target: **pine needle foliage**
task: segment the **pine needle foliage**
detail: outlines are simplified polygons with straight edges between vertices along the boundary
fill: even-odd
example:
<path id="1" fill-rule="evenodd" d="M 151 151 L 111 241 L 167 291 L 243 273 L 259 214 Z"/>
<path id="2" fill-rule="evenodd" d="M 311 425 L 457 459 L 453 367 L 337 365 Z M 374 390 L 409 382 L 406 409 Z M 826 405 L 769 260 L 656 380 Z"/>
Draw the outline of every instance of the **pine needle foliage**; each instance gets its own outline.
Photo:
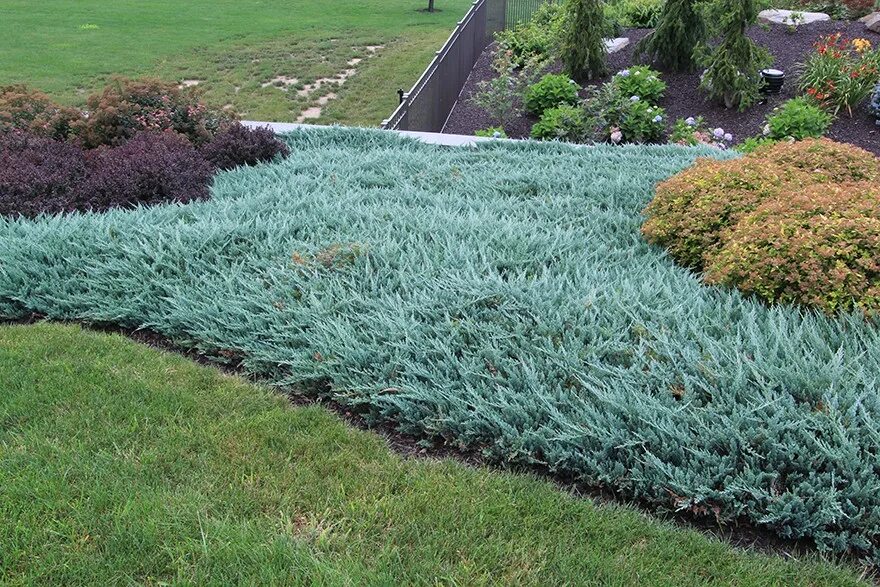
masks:
<path id="1" fill-rule="evenodd" d="M 601 0 L 567 0 L 569 14 L 563 40 L 562 55 L 565 71 L 574 79 L 581 82 L 599 78 L 607 74 L 606 51 L 603 39 L 603 31 L 605 19 Z"/>
<path id="2" fill-rule="evenodd" d="M 377 421 L 391 422 L 402 431 L 480 451 L 496 463 L 531 463 L 641 499 L 661 510 L 685 510 L 723 520 L 745 519 L 790 538 L 811 537 L 825 550 L 850 551 L 877 559 L 880 503 L 880 393 L 880 331 L 854 313 L 831 317 L 784 307 L 769 308 L 732 290 L 709 287 L 640 237 L 641 211 L 652 196 L 653 186 L 704 155 L 729 156 L 709 149 L 672 146 L 575 147 L 558 144 L 491 144 L 475 149 L 447 149 L 400 140 L 377 131 L 313 130 L 290 135 L 291 157 L 275 164 L 233 170 L 216 176 L 210 200 L 125 211 L 0 221 L 0 315 L 11 319 L 39 312 L 49 316 L 152 328 L 191 348 L 240 361 L 243 367 L 282 386 L 327 381 L 321 392 Z"/>
<path id="3" fill-rule="evenodd" d="M 697 46 L 705 40 L 706 28 L 695 0 L 668 0 L 664 3 L 657 27 L 636 45 L 636 53 L 665 69 L 679 72 L 692 71 L 696 65 L 695 52 Z"/>
<path id="4" fill-rule="evenodd" d="M 769 52 L 747 37 L 746 32 L 749 26 L 755 23 L 758 12 L 756 0 L 720 0 L 712 12 L 712 17 L 717 19 L 721 39 L 717 46 L 709 48 L 704 45 L 698 48 L 701 64 L 706 68 L 702 79 L 701 86 L 711 98 L 720 101 L 727 109 L 736 107 L 740 110 L 745 110 L 759 99 L 761 82 L 760 71 L 772 62 Z"/>

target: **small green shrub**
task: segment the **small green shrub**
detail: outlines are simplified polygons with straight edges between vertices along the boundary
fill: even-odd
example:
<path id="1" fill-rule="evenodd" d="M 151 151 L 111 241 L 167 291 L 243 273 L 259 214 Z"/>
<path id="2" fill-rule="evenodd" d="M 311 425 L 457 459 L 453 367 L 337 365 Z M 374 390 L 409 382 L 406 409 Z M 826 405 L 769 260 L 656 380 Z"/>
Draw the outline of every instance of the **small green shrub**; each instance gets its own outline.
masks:
<path id="1" fill-rule="evenodd" d="M 586 131 L 586 120 L 584 112 L 581 108 L 569 105 L 563 105 L 545 110 L 538 122 L 532 127 L 531 134 L 532 138 L 544 140 L 558 140 L 570 142 L 583 142 Z"/>
<path id="2" fill-rule="evenodd" d="M 498 138 L 507 138 L 507 135 L 505 131 L 502 127 L 491 127 L 484 129 L 479 129 L 475 131 L 475 136 L 479 137 Z"/>
<path id="3" fill-rule="evenodd" d="M 538 82 L 527 88 L 524 97 L 524 104 L 527 111 L 538 116 L 542 115 L 546 110 L 562 105 L 573 105 L 577 103 L 580 87 L 566 75 L 558 74 L 546 74 Z"/>
<path id="4" fill-rule="evenodd" d="M 664 110 L 645 101 L 639 100 L 630 102 L 623 110 L 620 119 L 618 128 L 621 134 L 620 140 L 614 140 L 615 136 L 612 129 L 612 142 L 623 142 L 640 143 L 657 142 L 662 138 L 665 128 L 665 114 Z"/>
<path id="5" fill-rule="evenodd" d="M 624 27 L 631 28 L 652 28 L 657 27 L 664 4 L 664 0 L 622 0 L 615 3 L 606 5 L 606 16 L 618 22 Z"/>
<path id="6" fill-rule="evenodd" d="M 777 143 L 776 140 L 764 137 L 748 137 L 742 142 L 734 147 L 735 150 L 744 154 L 749 154 L 760 148 Z"/>
<path id="7" fill-rule="evenodd" d="M 706 283 L 727 285 L 758 296 L 769 302 L 798 303 L 817 308 L 827 313 L 857 309 L 875 315 L 880 311 L 880 188 L 874 183 L 865 182 L 849 184 L 828 184 L 784 192 L 777 198 L 766 202 L 740 220 L 723 238 L 724 242 L 707 264 Z"/>
<path id="8" fill-rule="evenodd" d="M 538 57 L 545 59 L 552 59 L 558 56 L 564 31 L 566 13 L 562 2 L 544 2 L 535 12 L 527 24 L 520 24 L 512 28 L 496 33 L 495 38 L 500 51 L 509 51 L 514 64 L 521 66 L 531 59 Z"/>
<path id="9" fill-rule="evenodd" d="M 649 242 L 667 248 L 673 258 L 686 267 L 701 269 L 721 241 L 721 234 L 764 203 L 778 197 L 782 192 L 796 193 L 808 186 L 847 182 L 880 181 L 880 159 L 861 149 L 824 139 L 808 139 L 793 143 L 786 142 L 765 146 L 740 159 L 725 161 L 701 159 L 692 167 L 659 184 L 654 198 L 645 210 L 647 220 L 641 230 Z"/>
<path id="10" fill-rule="evenodd" d="M 543 56 L 536 55 L 529 57 L 523 65 L 519 66 L 515 63 L 513 52 L 509 50 L 497 52 L 491 65 L 496 74 L 489 80 L 484 80 L 478 84 L 476 93 L 471 98 L 472 102 L 489 113 L 493 121 L 501 127 L 505 126 L 520 113 L 523 93 L 534 83 L 538 80 L 546 66 Z"/>
<path id="11" fill-rule="evenodd" d="M 637 96 L 642 100 L 656 105 L 664 94 L 667 86 L 660 77 L 660 73 L 646 66 L 634 66 L 616 73 L 613 78 L 613 82 L 624 96 Z"/>
<path id="12" fill-rule="evenodd" d="M 806 138 L 817 138 L 824 136 L 831 124 L 833 117 L 805 98 L 795 98 L 784 103 L 777 112 L 767 119 L 767 137 L 774 140 L 780 140 L 790 138 L 797 140 L 802 140 Z"/>

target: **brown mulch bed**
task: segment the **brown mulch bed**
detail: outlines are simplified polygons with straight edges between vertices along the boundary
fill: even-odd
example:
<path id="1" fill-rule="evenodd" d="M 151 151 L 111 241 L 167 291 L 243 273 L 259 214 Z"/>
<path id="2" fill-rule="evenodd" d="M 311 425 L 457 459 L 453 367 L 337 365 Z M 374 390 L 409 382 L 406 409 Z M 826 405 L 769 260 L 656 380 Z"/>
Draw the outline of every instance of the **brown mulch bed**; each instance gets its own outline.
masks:
<path id="1" fill-rule="evenodd" d="M 870 32 L 860 22 L 830 21 L 801 26 L 795 32 L 789 32 L 788 27 L 776 25 L 768 28 L 755 26 L 750 29 L 749 36 L 758 43 L 769 49 L 775 59 L 773 66 L 786 72 L 787 78 L 782 94 L 773 96 L 743 112 L 725 109 L 722 105 L 706 100 L 705 95 L 699 88 L 699 73 L 663 73 L 662 77 L 668 86 L 665 98 L 659 103 L 666 111 L 668 124 L 679 118 L 703 116 L 711 128 L 720 127 L 734 135 L 736 143 L 760 133 L 766 118 L 776 106 L 797 95 L 796 65 L 804 60 L 813 49 L 813 44 L 819 36 L 840 32 L 846 38 L 864 37 L 868 39 L 876 46 L 880 45 L 880 34 Z M 494 74 L 491 65 L 493 48 L 491 46 L 480 58 L 473 69 L 443 130 L 447 133 L 471 135 L 477 130 L 490 127 L 496 124 L 487 113 L 469 101 L 480 81 L 491 79 Z M 830 138 L 859 146 L 880 155 L 880 128 L 869 113 L 866 103 L 854 111 L 852 119 L 844 112 L 834 122 L 828 134 Z M 615 72 L 634 64 L 634 48 L 636 43 L 650 31 L 643 29 L 626 29 L 619 36 L 630 37 L 630 45 L 609 57 L 609 70 Z M 527 137 L 536 118 L 522 115 L 505 128 L 509 137 L 514 138 Z M 597 81 L 606 83 L 610 76 Z"/>

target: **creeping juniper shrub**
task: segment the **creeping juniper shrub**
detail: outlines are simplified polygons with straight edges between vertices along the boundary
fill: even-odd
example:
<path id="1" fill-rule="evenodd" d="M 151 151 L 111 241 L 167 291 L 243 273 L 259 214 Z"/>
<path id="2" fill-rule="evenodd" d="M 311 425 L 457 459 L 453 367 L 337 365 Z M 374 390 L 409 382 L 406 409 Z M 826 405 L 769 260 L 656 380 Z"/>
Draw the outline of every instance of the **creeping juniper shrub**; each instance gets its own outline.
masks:
<path id="1" fill-rule="evenodd" d="M 211 356 L 235 355 L 243 369 L 279 385 L 311 389 L 364 414 L 369 422 L 385 422 L 421 438 L 477 450 L 489 461 L 507 465 L 536 464 L 594 486 L 607 487 L 663 511 L 685 511 L 724 524 L 743 520 L 787 538 L 807 538 L 829 552 L 847 552 L 878 562 L 880 475 L 876 453 L 880 416 L 880 330 L 857 313 L 830 316 L 783 306 L 771 308 L 732 289 L 708 286 L 638 235 L 642 211 L 658 182 L 691 165 L 699 155 L 728 159 L 731 154 L 705 147 L 600 145 L 587 149 L 548 143 L 482 142 L 475 149 L 449 149 L 407 141 L 375 131 L 307 129 L 286 137 L 292 155 L 279 163 L 216 176 L 210 201 L 31 221 L 0 218 L 0 316 L 15 318 L 33 314 L 149 327 Z M 859 162 L 819 141 L 820 156 L 803 140 L 787 158 L 801 172 L 839 177 Z M 328 381 L 317 390 L 302 383 Z"/>

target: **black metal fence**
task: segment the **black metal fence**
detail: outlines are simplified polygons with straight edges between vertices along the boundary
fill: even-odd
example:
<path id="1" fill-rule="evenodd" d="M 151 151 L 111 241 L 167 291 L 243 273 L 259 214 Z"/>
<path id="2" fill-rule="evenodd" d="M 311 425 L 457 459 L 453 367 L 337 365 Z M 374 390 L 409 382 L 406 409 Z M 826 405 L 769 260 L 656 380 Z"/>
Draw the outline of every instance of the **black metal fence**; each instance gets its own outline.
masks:
<path id="1" fill-rule="evenodd" d="M 534 12 L 545 0 L 476 0 L 422 75 L 408 93 L 404 93 L 398 107 L 390 117 L 381 124 L 383 129 L 435 132 L 442 130 L 474 65 L 484 50 L 492 41 L 494 33 L 528 21 Z"/>

